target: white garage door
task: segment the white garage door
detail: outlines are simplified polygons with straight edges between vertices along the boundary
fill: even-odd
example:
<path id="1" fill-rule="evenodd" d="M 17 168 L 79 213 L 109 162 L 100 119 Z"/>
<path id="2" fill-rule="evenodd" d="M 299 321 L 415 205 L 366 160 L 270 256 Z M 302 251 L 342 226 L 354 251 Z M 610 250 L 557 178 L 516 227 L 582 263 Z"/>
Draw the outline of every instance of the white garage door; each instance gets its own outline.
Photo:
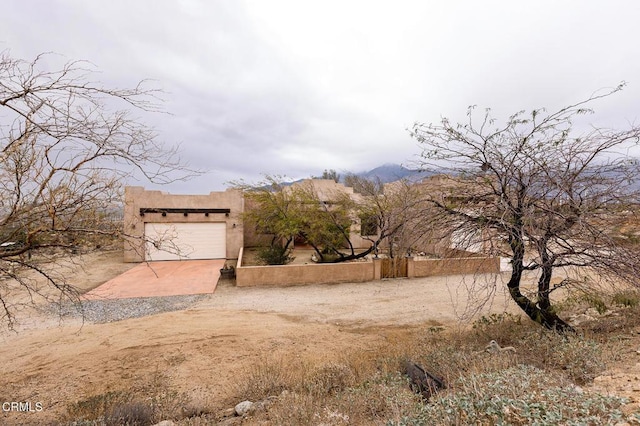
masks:
<path id="1" fill-rule="evenodd" d="M 146 253 L 145 260 L 175 260 L 198 259 L 211 259 L 226 258 L 226 223 L 145 223 Z"/>

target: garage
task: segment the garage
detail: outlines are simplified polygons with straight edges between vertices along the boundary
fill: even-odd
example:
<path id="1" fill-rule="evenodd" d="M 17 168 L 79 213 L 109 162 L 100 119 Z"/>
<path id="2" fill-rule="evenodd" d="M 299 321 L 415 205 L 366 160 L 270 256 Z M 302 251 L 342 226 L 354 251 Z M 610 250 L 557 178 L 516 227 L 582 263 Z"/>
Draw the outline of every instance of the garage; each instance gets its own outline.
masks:
<path id="1" fill-rule="evenodd" d="M 220 259 L 226 258 L 226 222 L 191 222 L 189 223 L 144 223 L 145 243 L 145 260 L 150 261 L 173 260 Z"/>

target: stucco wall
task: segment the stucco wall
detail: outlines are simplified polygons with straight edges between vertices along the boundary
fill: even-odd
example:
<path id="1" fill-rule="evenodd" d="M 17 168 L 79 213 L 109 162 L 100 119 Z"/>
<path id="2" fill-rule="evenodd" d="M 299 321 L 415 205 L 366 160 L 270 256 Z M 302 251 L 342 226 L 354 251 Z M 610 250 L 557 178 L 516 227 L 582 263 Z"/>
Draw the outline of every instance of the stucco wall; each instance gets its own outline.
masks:
<path id="1" fill-rule="evenodd" d="M 240 287 L 249 286 L 265 286 L 276 285 L 280 286 L 325 283 L 356 282 L 374 281 L 374 262 L 352 262 L 332 264 L 317 264 L 269 266 L 242 266 L 241 255 L 236 272 L 236 285 Z"/>
<path id="2" fill-rule="evenodd" d="M 144 225 L 149 222 L 160 223 L 226 222 L 226 254 L 228 259 L 236 259 L 238 254 L 244 243 L 243 238 L 243 225 L 242 221 L 243 197 L 240 191 L 231 189 L 221 192 L 212 192 L 206 195 L 184 195 L 172 194 L 160 191 L 150 191 L 138 186 L 125 187 L 124 232 L 126 236 L 124 246 L 124 262 L 139 262 L 144 261 Z M 229 209 L 231 213 L 211 213 L 207 216 L 203 213 L 190 213 L 186 216 L 182 213 L 167 213 L 165 217 L 160 213 L 147 213 L 143 216 L 140 215 L 140 208 L 210 208 Z"/>
<path id="3" fill-rule="evenodd" d="M 470 257 L 466 258 L 425 259 L 418 260 L 416 259 L 410 259 L 408 266 L 408 273 L 409 277 L 421 277 L 451 275 L 495 273 L 500 273 L 500 259 L 497 257 Z"/>
<path id="4" fill-rule="evenodd" d="M 381 279 L 381 259 L 365 262 L 352 262 L 332 264 L 315 264 L 271 266 L 242 266 L 242 251 L 241 249 L 236 270 L 236 285 L 240 287 L 251 286 L 280 286 L 314 284 L 350 282 L 365 282 Z M 469 257 L 467 258 L 428 259 L 419 259 L 411 258 L 408 262 L 408 278 L 414 278 L 434 276 L 500 273 L 500 257 Z"/>

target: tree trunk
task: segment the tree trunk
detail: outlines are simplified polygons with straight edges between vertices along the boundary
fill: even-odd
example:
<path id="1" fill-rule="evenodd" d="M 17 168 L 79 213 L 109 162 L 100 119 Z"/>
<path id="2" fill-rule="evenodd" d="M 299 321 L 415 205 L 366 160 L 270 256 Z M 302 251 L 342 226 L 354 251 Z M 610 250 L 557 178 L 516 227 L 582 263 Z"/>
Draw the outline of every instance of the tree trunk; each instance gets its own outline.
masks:
<path id="1" fill-rule="evenodd" d="M 541 275 L 538 282 L 538 307 L 544 317 L 544 325 L 548 328 L 557 330 L 561 332 L 571 331 L 575 331 L 572 326 L 557 316 L 551 304 L 550 297 L 550 283 L 553 270 L 552 266 L 548 264 L 543 265 L 543 266 Z"/>
<path id="2" fill-rule="evenodd" d="M 549 286 L 552 269 L 549 267 L 543 268 L 542 274 L 538 283 L 538 303 L 534 303 L 531 299 L 522 294 L 520 286 L 523 270 L 524 272 L 524 240 L 516 238 L 510 242 L 514 255 L 512 263 L 512 273 L 509 281 L 507 285 L 510 294 L 512 298 L 516 303 L 527 315 L 533 321 L 551 330 L 557 331 L 562 333 L 574 331 L 573 327 L 557 316 L 551 306 L 549 296 Z"/>
<path id="3" fill-rule="evenodd" d="M 338 263 L 346 261 L 354 260 L 362 258 L 373 252 L 376 246 L 375 244 L 371 246 L 365 251 L 357 254 L 354 253 L 350 255 L 343 255 L 337 259 L 333 262 L 331 263 Z"/>

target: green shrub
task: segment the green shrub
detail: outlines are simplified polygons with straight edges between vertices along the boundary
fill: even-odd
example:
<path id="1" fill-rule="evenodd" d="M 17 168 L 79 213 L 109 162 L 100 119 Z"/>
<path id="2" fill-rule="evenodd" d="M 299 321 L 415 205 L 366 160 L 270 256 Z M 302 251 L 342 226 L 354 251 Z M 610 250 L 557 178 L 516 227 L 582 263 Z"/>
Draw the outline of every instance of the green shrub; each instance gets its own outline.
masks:
<path id="1" fill-rule="evenodd" d="M 287 248 L 277 245 L 259 248 L 257 254 L 257 258 L 262 262 L 268 265 L 284 265 L 289 263 L 295 259 L 291 255 L 291 250 Z"/>
<path id="2" fill-rule="evenodd" d="M 479 330 L 485 329 L 497 325 L 501 327 L 505 324 L 510 323 L 514 325 L 521 325 L 521 317 L 507 312 L 501 313 L 493 313 L 488 316 L 481 316 L 478 320 L 474 321 L 472 328 Z"/>
<path id="3" fill-rule="evenodd" d="M 640 301 L 640 294 L 636 291 L 630 290 L 626 290 L 628 291 L 623 291 L 615 293 L 612 297 L 612 302 L 618 306 L 627 307 L 635 307 L 639 305 Z"/>
<path id="4" fill-rule="evenodd" d="M 608 309 L 606 300 L 610 300 L 610 297 L 603 297 L 598 294 L 585 292 L 581 290 L 577 290 L 577 291 L 570 293 L 570 295 L 562 300 L 554 303 L 554 308 L 557 314 L 563 313 L 565 315 L 570 315 L 579 312 L 584 312 L 585 309 L 592 308 L 596 310 L 601 315 L 607 312 Z"/>
<path id="5" fill-rule="evenodd" d="M 583 298 L 586 303 L 591 307 L 595 309 L 601 315 L 607 312 L 608 308 L 605 302 L 602 298 L 597 295 L 593 294 L 585 294 Z"/>
<path id="6" fill-rule="evenodd" d="M 573 425 L 596 424 L 614 424 L 622 420 L 623 414 L 620 408 L 627 400 L 585 392 L 574 386 L 563 383 L 559 377 L 531 366 L 522 365 L 499 371 L 470 375 L 459 379 L 454 385 L 454 391 L 434 397 L 417 416 L 403 418 L 398 422 L 388 424 L 403 425 L 459 425 L 480 424 L 503 425 Z"/>

